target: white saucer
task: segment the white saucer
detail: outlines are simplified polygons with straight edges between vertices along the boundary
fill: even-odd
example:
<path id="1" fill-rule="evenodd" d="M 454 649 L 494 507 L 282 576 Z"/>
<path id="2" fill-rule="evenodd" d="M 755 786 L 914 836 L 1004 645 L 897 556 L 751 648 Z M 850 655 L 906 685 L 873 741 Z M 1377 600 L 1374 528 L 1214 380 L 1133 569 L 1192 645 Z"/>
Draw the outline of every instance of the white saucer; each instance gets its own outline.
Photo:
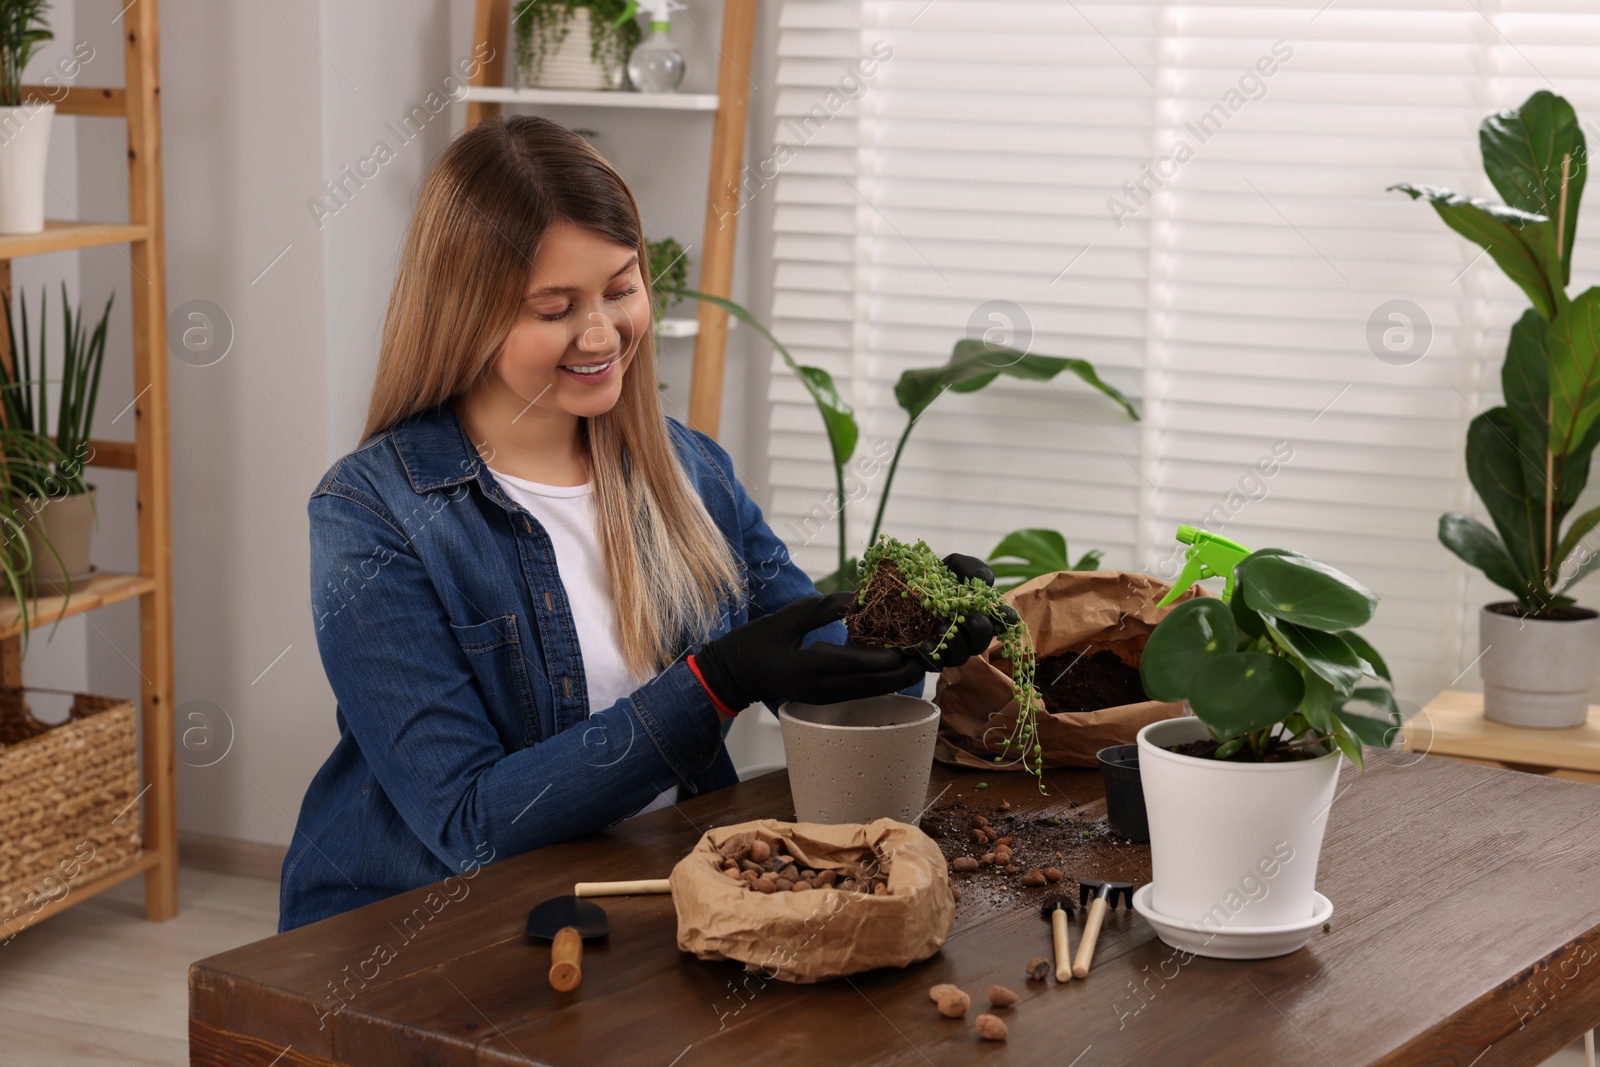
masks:
<path id="1" fill-rule="evenodd" d="M 1151 926 L 1163 943 L 1194 955 L 1223 959 L 1259 959 L 1280 956 L 1296 951 L 1329 919 L 1333 911 L 1332 902 L 1319 892 L 1313 891 L 1314 911 L 1308 919 L 1290 924 L 1268 927 L 1213 928 L 1196 923 L 1171 919 L 1155 912 L 1150 905 L 1153 885 L 1148 883 L 1134 892 L 1132 906 Z"/>

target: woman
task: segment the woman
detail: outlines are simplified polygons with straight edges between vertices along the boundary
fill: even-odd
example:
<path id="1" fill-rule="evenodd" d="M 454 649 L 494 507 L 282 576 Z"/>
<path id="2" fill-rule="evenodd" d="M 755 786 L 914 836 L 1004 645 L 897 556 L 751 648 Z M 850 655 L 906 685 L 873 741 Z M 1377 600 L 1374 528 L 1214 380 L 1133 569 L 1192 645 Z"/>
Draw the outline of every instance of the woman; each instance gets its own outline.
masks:
<path id="1" fill-rule="evenodd" d="M 652 346 L 652 297 L 638 209 L 622 178 L 580 137 L 546 120 L 521 117 L 474 126 L 446 149 L 421 192 L 392 293 L 363 443 L 329 470 L 309 501 L 313 603 L 319 650 L 336 699 L 340 740 L 308 788 L 282 874 L 280 930 L 286 930 L 549 843 L 577 836 L 737 780 L 722 740 L 737 711 L 756 701 L 830 702 L 903 690 L 920 696 L 925 666 L 903 652 L 841 645 L 847 594 L 819 597 L 737 480 L 729 456 L 711 439 L 662 416 Z M 942 662 L 952 666 L 988 644 L 993 630 L 981 616 L 967 624 Z M 993 581 L 981 560 L 950 556 L 958 571 Z"/>

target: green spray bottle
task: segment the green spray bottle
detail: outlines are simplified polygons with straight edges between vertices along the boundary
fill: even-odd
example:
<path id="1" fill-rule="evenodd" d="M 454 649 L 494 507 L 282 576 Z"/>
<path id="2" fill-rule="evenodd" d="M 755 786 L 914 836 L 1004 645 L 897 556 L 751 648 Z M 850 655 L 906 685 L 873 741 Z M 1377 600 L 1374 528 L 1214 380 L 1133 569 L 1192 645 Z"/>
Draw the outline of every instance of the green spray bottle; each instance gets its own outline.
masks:
<path id="1" fill-rule="evenodd" d="M 1248 548 L 1220 535 L 1201 530 L 1191 525 L 1179 525 L 1175 537 L 1178 542 L 1191 545 L 1186 554 L 1186 562 L 1178 578 L 1167 595 L 1158 603 L 1157 607 L 1165 607 L 1181 596 L 1198 580 L 1223 576 L 1225 583 L 1221 598 L 1225 601 L 1230 600 L 1234 586 L 1234 568 L 1252 552 Z"/>

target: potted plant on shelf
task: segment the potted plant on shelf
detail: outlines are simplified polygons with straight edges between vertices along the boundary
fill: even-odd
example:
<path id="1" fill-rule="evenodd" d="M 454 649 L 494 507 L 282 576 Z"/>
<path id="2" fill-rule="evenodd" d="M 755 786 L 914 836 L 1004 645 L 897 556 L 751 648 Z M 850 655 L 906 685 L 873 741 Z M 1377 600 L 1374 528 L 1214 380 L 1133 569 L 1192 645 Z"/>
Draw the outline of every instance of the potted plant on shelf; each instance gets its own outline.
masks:
<path id="1" fill-rule="evenodd" d="M 33 430 L 12 425 L 4 409 L 0 407 L 0 540 L 4 540 L 0 555 L 0 597 L 10 597 L 15 607 L 0 601 L 0 627 L 18 626 L 25 655 L 34 615 L 34 600 L 40 593 L 36 566 L 42 558 L 58 556 L 47 536 L 36 535 L 28 523 L 39 487 L 57 465 L 61 455 L 52 440 Z"/>
<path id="2" fill-rule="evenodd" d="M 668 236 L 656 241 L 646 241 L 651 292 L 654 299 L 654 319 L 658 327 L 668 307 L 681 301 L 687 278 L 690 261 L 685 249 L 676 238 Z"/>
<path id="3" fill-rule="evenodd" d="M 1477 416 L 1469 426 L 1465 451 L 1466 471 L 1495 528 L 1455 511 L 1440 516 L 1439 537 L 1446 547 L 1516 598 L 1486 605 L 1478 616 L 1485 717 L 1508 725 L 1553 728 L 1580 726 L 1587 718 L 1590 692 L 1600 671 L 1600 616 L 1567 594 L 1600 563 L 1600 554 L 1582 542 L 1600 521 L 1600 508 L 1590 509 L 1560 529 L 1584 488 L 1600 425 L 1600 287 L 1568 298 L 1573 244 L 1587 161 L 1585 137 L 1569 102 L 1542 89 L 1517 109 L 1493 114 L 1481 123 L 1479 139 L 1485 173 L 1505 202 L 1470 199 L 1446 189 L 1405 184 L 1390 187 L 1431 203 L 1446 224 L 1483 248 L 1534 303 L 1512 328 L 1502 371 L 1503 404 Z"/>
<path id="4" fill-rule="evenodd" d="M 63 282 L 61 291 L 63 324 L 62 363 L 57 389 L 57 414 L 53 440 L 49 424 L 46 307 L 45 293 L 41 291 L 38 348 L 33 349 L 26 298 L 20 295 L 20 338 L 14 327 L 9 300 L 4 305 L 12 361 L 0 361 L 0 408 L 7 427 L 49 440 L 55 451 L 48 463 L 38 463 L 31 450 L 16 485 L 23 498 L 25 539 L 31 549 L 34 576 L 47 588 L 70 597 L 73 585 L 86 580 L 93 570 L 89 557 L 95 520 L 96 488 L 85 480 L 90 453 L 90 439 L 104 359 L 112 295 L 93 330 L 86 333 L 83 310 L 74 311 Z M 26 448 L 34 450 L 30 438 L 20 438 Z"/>
<path id="5" fill-rule="evenodd" d="M 43 231 L 46 166 L 51 125 L 55 109 L 52 103 L 22 100 L 22 76 L 29 61 L 38 46 L 54 37 L 43 17 L 49 5 L 45 0 L 0 0 L 0 233 L 14 234 L 37 233 Z"/>
<path id="6" fill-rule="evenodd" d="M 1323 831 L 1334 796 L 1341 754 L 1361 769 L 1363 744 L 1388 747 L 1399 733 L 1400 716 L 1389 684 L 1389 670 L 1375 649 L 1355 631 L 1371 619 L 1377 599 L 1367 588 L 1335 569 L 1283 548 L 1251 552 L 1234 568 L 1232 596 L 1195 598 L 1177 605 L 1158 625 L 1144 649 L 1139 671 L 1146 691 L 1156 699 L 1186 702 L 1193 715 L 1152 723 L 1138 732 L 1139 761 L 1152 849 L 1152 883 L 1134 902 L 1170 944 L 1211 955 L 1274 955 L 1295 949 L 1332 907 L 1313 890 Z M 1378 718 L 1354 710 L 1363 703 L 1381 712 Z"/>
<path id="7" fill-rule="evenodd" d="M 516 86 L 571 90 L 616 90 L 621 88 L 628 58 L 642 38 L 642 32 L 624 0 L 518 0 L 514 12 Z"/>

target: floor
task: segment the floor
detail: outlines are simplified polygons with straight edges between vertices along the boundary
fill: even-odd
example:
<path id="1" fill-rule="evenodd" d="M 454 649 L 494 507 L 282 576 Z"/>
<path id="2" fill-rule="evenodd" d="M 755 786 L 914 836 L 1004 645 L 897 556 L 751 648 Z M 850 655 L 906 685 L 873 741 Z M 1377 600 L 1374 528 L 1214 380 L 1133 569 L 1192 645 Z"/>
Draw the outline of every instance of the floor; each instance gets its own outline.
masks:
<path id="1" fill-rule="evenodd" d="M 274 881 L 226 875 L 185 867 L 180 873 L 181 912 L 168 923 L 143 922 L 142 879 L 133 880 L 26 931 L 0 950 L 0 1067 L 71 1067 L 126 1064 L 130 1067 L 180 1067 L 186 1063 L 187 969 L 190 962 L 272 934 L 276 931 L 278 886 Z M 1546 1067 L 1585 1067 L 1582 1046 L 1577 1044 L 1548 1061 Z"/>

